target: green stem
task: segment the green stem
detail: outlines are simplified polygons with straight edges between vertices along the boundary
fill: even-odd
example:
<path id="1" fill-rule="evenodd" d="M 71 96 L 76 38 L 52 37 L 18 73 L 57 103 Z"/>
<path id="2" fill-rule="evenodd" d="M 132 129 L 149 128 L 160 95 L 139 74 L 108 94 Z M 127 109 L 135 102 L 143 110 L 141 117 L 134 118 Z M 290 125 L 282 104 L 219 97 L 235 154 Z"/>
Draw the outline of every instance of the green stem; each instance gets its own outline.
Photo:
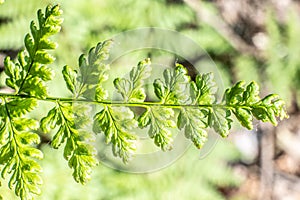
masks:
<path id="1" fill-rule="evenodd" d="M 28 68 L 27 72 L 24 79 L 23 79 L 19 88 L 17 92 L 18 96 L 22 91 L 23 87 L 29 76 L 30 72 L 32 68 L 32 67 L 36 61 L 35 60 L 36 55 L 39 48 L 39 44 L 40 40 L 41 37 L 39 37 L 35 44 L 35 48 L 33 57 L 31 58 L 31 56 L 28 57 L 31 59 L 29 67 Z M 24 68 L 24 66 L 22 66 L 24 71 L 27 71 Z M 29 52 L 29 48 L 27 51 Z M 40 32 L 39 36 L 41 34 Z M 40 31 L 41 33 L 41 28 Z"/>
<path id="2" fill-rule="evenodd" d="M 34 63 L 34 59 L 33 58 L 30 64 L 27 72 L 24 79 L 23 79 L 19 88 L 18 89 L 17 94 L 19 95 L 22 91 L 24 85 L 30 73 L 30 71 Z"/>
<path id="3" fill-rule="evenodd" d="M 19 94 L 21 95 L 10 94 L 0 93 L 0 97 L 16 99 L 14 98 L 24 98 L 35 99 L 40 101 L 53 102 L 68 102 L 72 103 L 81 102 L 92 104 L 109 105 L 114 106 L 137 107 L 141 107 L 146 108 L 150 106 L 151 107 L 165 107 L 170 108 L 179 109 L 183 107 L 196 108 L 215 108 L 228 109 L 243 108 L 251 108 L 251 106 L 243 105 L 235 105 L 213 104 L 200 105 L 186 104 L 166 104 L 159 102 L 134 102 L 134 103 L 119 101 L 110 101 L 106 100 L 104 101 L 100 101 L 85 99 L 68 98 L 54 97 L 48 97 L 43 99 L 34 96 L 24 95 Z"/>

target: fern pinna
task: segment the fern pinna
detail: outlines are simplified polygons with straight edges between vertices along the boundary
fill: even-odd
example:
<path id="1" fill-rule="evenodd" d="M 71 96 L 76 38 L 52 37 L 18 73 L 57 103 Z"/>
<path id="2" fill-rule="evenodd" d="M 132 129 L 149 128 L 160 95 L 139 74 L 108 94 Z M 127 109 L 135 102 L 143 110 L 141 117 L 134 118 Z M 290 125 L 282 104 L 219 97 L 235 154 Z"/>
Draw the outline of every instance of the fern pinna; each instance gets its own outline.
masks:
<path id="1" fill-rule="evenodd" d="M 146 100 L 145 80 L 151 76 L 151 62 L 149 58 L 138 63 L 130 72 L 129 78 L 116 78 L 113 82 L 115 89 L 122 96 L 123 101 L 111 101 L 102 83 L 108 80 L 109 65 L 105 63 L 109 56 L 109 51 L 112 44 L 111 40 L 101 42 L 91 49 L 88 54 L 80 56 L 78 70 L 68 66 L 63 66 L 62 75 L 71 94 L 72 98 L 61 98 L 49 96 L 45 83 L 53 78 L 54 74 L 49 66 L 55 59 L 47 52 L 56 48 L 57 44 L 49 38 L 60 31 L 62 20 L 60 6 L 48 6 L 43 13 L 40 9 L 37 14 L 39 23 L 31 22 L 30 33 L 25 36 L 25 49 L 19 53 L 17 59 L 13 62 L 8 56 L 5 60 L 6 85 L 14 90 L 13 94 L 0 94 L 0 166 L 2 179 L 9 177 L 9 186 L 22 199 L 33 199 L 35 194 L 40 194 L 40 187 L 42 180 L 40 176 L 41 168 L 37 160 L 43 159 L 43 154 L 37 147 L 41 139 L 35 130 L 39 129 L 46 133 L 55 130 L 51 143 L 53 148 L 64 148 L 64 157 L 68 162 L 69 167 L 73 169 L 73 176 L 76 181 L 85 184 L 90 178 L 92 168 L 98 164 L 96 148 L 92 145 L 95 134 L 105 134 L 106 142 L 111 144 L 114 155 L 119 157 L 126 163 L 134 153 L 136 149 L 137 136 L 133 129 L 149 127 L 148 135 L 153 139 L 155 144 L 164 151 L 172 149 L 172 133 L 169 129 L 176 128 L 184 131 L 185 135 L 200 149 L 207 139 L 207 129 L 212 128 L 223 137 L 228 136 L 234 115 L 241 125 L 249 129 L 253 128 L 252 122 L 254 118 L 277 125 L 277 118 L 283 119 L 287 116 L 284 103 L 278 96 L 273 94 L 260 99 L 259 92 L 259 87 L 254 81 L 247 85 L 242 80 L 225 91 L 222 102 L 217 102 L 216 97 L 217 87 L 211 73 L 197 75 L 195 80 L 191 80 L 185 67 L 177 63 L 174 68 L 165 70 L 162 77 L 156 79 L 153 84 L 153 89 L 158 101 L 150 102 Z M 45 101 L 53 104 L 47 115 L 38 121 L 26 115 L 38 107 L 38 101 Z M 93 119 L 84 113 L 90 109 L 89 104 L 95 104 L 100 105 L 100 109 L 95 113 Z M 136 112 L 134 107 L 142 108 L 144 112 Z M 92 132 L 87 131 L 86 126 L 92 126 Z"/>

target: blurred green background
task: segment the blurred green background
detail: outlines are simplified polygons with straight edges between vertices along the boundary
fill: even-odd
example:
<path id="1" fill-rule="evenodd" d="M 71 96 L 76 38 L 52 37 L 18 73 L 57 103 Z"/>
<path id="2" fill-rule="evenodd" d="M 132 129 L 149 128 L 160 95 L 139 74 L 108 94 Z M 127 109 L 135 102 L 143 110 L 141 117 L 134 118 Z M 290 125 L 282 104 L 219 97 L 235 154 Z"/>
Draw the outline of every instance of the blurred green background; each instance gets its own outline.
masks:
<path id="1" fill-rule="evenodd" d="M 300 151 L 299 111 L 300 53 L 300 1 L 285 0 L 271 1 L 255 0 L 251 1 L 221 0 L 129 0 L 125 1 L 117 0 L 104 1 L 100 0 L 63 0 L 59 1 L 45 0 L 7 0 L 0 7 L 0 67 L 3 72 L 3 58 L 8 55 L 14 57 L 17 51 L 22 48 L 24 35 L 29 31 L 29 22 L 36 18 L 36 11 L 50 3 L 58 3 L 62 6 L 64 22 L 62 32 L 53 39 L 59 44 L 59 48 L 55 51 L 56 61 L 53 65 L 56 75 L 55 81 L 49 85 L 50 91 L 54 96 L 65 96 L 70 95 L 59 86 L 63 83 L 60 72 L 65 64 L 76 67 L 78 56 L 99 42 L 112 37 L 120 32 L 142 27 L 158 27 L 177 31 L 189 37 L 207 52 L 217 66 L 225 88 L 238 80 L 257 81 L 261 86 L 263 94 L 278 93 L 287 103 L 290 119 L 284 121 L 276 128 L 267 128 L 255 122 L 256 131 L 249 131 L 236 127 L 228 139 L 219 141 L 210 153 L 200 159 L 200 152 L 192 147 L 176 162 L 168 168 L 149 174 L 129 174 L 113 170 L 103 165 L 98 166 L 93 173 L 92 181 L 86 186 L 77 185 L 72 179 L 71 173 L 62 157 L 62 152 L 51 150 L 47 144 L 41 146 L 46 158 L 42 161 L 44 172 L 43 194 L 37 199 L 61 199 L 65 200 L 88 199 L 159 199 L 284 199 L 300 199 Z M 13 193 L 8 190 L 4 180 L 0 189 L 0 194 L 3 199 L 15 199 Z M 269 147 L 262 146 L 262 141 L 269 132 L 273 136 L 268 141 Z M 272 184 L 265 186 L 265 169 L 273 172 L 267 179 Z M 0 89 L 5 91 L 4 83 L 5 77 L 1 72 L 0 77 Z M 114 69 L 120 75 L 128 72 L 128 67 Z M 265 157 L 267 149 L 272 148 L 272 155 Z M 126 66 L 133 61 L 118 64 Z M 47 105 L 41 105 L 41 112 Z M 271 163 L 266 167 L 264 163 Z"/>

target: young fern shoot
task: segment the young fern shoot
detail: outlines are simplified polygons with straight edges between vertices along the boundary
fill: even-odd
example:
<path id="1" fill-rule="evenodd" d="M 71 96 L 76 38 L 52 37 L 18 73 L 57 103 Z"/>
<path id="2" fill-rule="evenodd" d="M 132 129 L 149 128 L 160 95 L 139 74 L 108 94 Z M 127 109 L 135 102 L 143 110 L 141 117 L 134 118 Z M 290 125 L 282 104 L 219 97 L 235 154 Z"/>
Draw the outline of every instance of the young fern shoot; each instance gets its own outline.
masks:
<path id="1" fill-rule="evenodd" d="M 213 79 L 213 73 L 198 74 L 194 81 L 189 77 L 187 69 L 178 63 L 174 68 L 167 68 L 163 73 L 163 77 L 155 79 L 152 88 L 156 96 L 156 101 L 146 101 L 147 94 L 145 88 L 145 82 L 151 75 L 151 63 L 149 58 L 140 62 L 130 71 L 129 78 L 116 78 L 113 82 L 116 92 L 121 95 L 123 101 L 114 101 L 108 97 L 108 93 L 103 84 L 108 78 L 109 65 L 105 63 L 108 58 L 112 44 L 111 40 L 100 42 L 85 55 L 80 56 L 78 69 L 76 70 L 69 66 L 64 66 L 62 72 L 67 88 L 73 96 L 69 98 L 49 96 L 45 83 L 52 80 L 54 74 L 48 65 L 52 63 L 54 59 L 48 52 L 58 46 L 48 38 L 59 32 L 62 21 L 60 17 L 61 11 L 58 6 L 48 6 L 44 12 L 38 10 L 38 25 L 33 21 L 30 26 L 30 34 L 25 35 L 25 49 L 19 53 L 16 61 L 12 61 L 8 56 L 5 60 L 6 85 L 14 90 L 14 94 L 0 94 L 0 169 L 2 178 L 9 178 L 9 186 L 22 199 L 33 199 L 35 194 L 40 194 L 40 186 L 42 182 L 40 175 L 42 169 L 37 160 L 43 159 L 43 153 L 36 147 L 40 142 L 40 138 L 36 131 L 39 127 L 45 133 L 56 130 L 51 141 L 51 146 L 55 149 L 64 147 L 64 156 L 73 172 L 74 180 L 84 185 L 89 179 L 93 168 L 98 164 L 97 151 L 94 145 L 96 134 L 104 134 L 107 143 L 111 144 L 114 155 L 120 157 L 126 164 L 137 149 L 137 136 L 132 130 L 149 127 L 148 135 L 154 140 L 155 145 L 165 151 L 172 149 L 172 129 L 184 130 L 185 136 L 193 142 L 196 147 L 200 149 L 208 138 L 207 129 L 212 128 L 223 137 L 228 136 L 234 115 L 241 125 L 248 129 L 253 129 L 252 121 L 255 118 L 264 122 L 270 122 L 276 126 L 278 118 L 282 119 L 288 117 L 285 108 L 285 103 L 277 95 L 271 94 L 263 98 L 259 97 L 259 87 L 254 81 L 247 85 L 242 80 L 225 91 L 221 102 L 217 102 L 216 97 L 217 86 Z M 55 104 L 40 121 L 24 116 L 37 108 L 39 100 Z M 89 117 L 92 103 L 101 107 L 93 116 Z M 144 109 L 142 113 L 136 111 L 133 107 L 139 107 Z M 93 126 L 93 131 L 88 131 L 87 127 Z"/>

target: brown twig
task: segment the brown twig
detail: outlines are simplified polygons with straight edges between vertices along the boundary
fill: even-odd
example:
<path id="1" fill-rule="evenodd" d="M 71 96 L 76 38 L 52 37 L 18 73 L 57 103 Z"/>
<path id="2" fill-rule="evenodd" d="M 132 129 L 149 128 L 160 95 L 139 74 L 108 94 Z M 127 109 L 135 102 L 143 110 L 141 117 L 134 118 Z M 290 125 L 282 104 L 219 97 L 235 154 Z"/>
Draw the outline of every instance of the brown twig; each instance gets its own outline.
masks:
<path id="1" fill-rule="evenodd" d="M 267 123 L 260 123 L 260 125 L 258 129 L 259 140 L 260 158 L 260 166 L 261 170 L 260 177 L 261 181 L 260 182 L 260 189 L 261 187 L 259 199 L 264 200 L 271 200 L 273 195 L 274 179 L 274 166 L 275 146 L 275 129 L 271 124 Z"/>

